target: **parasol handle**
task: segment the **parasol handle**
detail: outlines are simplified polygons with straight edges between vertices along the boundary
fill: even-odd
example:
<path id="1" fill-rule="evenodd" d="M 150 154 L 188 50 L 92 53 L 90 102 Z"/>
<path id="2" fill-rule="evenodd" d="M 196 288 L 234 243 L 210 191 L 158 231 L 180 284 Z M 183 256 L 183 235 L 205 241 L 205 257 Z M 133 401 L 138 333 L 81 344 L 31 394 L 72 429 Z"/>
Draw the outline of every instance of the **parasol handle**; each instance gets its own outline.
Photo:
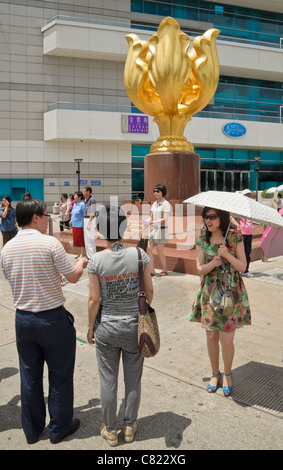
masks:
<path id="1" fill-rule="evenodd" d="M 230 219 L 230 221 L 228 227 L 224 238 L 223 245 L 225 244 L 228 234 L 228 232 L 229 232 L 232 220 L 231 216 Z"/>
<path id="2" fill-rule="evenodd" d="M 222 266 L 224 273 L 224 278 L 226 285 L 226 289 L 229 288 L 230 290 L 228 279 L 227 273 L 225 265 L 225 262 L 223 258 L 221 257 Z M 224 238 L 223 245 L 225 244 L 228 234 L 231 224 L 232 219 L 230 216 L 230 221 Z"/>

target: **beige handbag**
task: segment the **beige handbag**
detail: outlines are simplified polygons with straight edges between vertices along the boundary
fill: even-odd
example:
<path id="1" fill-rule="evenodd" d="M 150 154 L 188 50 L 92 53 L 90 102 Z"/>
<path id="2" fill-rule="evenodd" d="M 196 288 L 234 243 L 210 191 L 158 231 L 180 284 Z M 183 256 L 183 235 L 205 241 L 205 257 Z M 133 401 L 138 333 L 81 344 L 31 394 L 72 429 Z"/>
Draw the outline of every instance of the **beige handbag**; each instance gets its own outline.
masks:
<path id="1" fill-rule="evenodd" d="M 209 304 L 214 314 L 218 315 L 222 315 L 228 317 L 232 315 L 234 311 L 234 299 L 233 294 L 228 281 L 228 276 L 223 259 L 222 260 L 222 266 L 224 273 L 224 278 L 225 284 L 224 286 L 218 277 L 215 283 L 210 294 Z"/>
<path id="2" fill-rule="evenodd" d="M 139 274 L 139 294 L 138 300 L 139 308 L 138 331 L 138 340 L 139 348 L 141 356 L 146 358 L 153 357 L 157 354 L 160 348 L 160 337 L 159 330 L 156 313 L 154 309 L 147 302 L 144 288 L 143 269 L 143 264 L 142 259 L 141 252 L 139 247 L 137 247 L 138 254 Z"/>

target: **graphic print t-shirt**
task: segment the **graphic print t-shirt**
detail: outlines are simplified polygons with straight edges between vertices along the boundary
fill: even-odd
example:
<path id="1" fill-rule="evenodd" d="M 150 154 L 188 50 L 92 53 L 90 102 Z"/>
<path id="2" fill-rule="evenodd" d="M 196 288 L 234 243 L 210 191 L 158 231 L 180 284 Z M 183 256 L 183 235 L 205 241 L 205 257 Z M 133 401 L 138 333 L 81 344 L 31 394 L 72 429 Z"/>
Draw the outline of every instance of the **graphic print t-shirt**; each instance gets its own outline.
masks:
<path id="1" fill-rule="evenodd" d="M 115 252 L 99 252 L 92 256 L 89 261 L 87 269 L 90 273 L 98 276 L 100 281 L 102 313 L 101 321 L 103 322 L 127 316 L 138 316 L 138 305 L 139 275 L 138 268 L 138 256 L 137 249 L 133 247 L 129 247 Z M 149 256 L 141 249 L 143 264 L 143 269 L 145 269 L 149 262 Z"/>

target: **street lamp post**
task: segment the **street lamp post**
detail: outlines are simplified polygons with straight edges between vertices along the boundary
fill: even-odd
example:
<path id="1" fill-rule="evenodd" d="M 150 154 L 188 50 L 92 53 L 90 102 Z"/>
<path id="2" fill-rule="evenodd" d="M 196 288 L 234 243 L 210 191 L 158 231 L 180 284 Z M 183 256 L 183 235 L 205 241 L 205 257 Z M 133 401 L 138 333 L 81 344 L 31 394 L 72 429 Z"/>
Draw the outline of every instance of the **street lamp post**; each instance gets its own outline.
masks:
<path id="1" fill-rule="evenodd" d="M 259 181 L 259 166 L 260 156 L 255 156 L 254 159 L 256 163 L 256 166 L 254 171 L 256 172 L 256 201 L 258 201 L 258 197 Z"/>
<path id="2" fill-rule="evenodd" d="M 80 158 L 77 158 L 73 160 L 76 162 L 78 166 L 76 171 L 77 177 L 78 191 L 80 191 L 80 163 L 84 160 Z"/>

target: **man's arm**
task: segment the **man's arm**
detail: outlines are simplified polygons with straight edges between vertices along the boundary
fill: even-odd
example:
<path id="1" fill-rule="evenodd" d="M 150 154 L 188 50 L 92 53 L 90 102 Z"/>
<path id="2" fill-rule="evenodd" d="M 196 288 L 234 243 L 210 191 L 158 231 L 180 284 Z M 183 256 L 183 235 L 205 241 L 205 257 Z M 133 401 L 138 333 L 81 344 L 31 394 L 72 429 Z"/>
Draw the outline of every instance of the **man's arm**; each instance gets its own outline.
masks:
<path id="1" fill-rule="evenodd" d="M 72 273 L 64 275 L 69 282 L 74 284 L 78 282 L 83 273 L 83 269 L 86 268 L 86 267 L 88 263 L 88 259 L 86 258 L 82 258 L 81 261 L 80 259 L 76 265 L 75 269 Z"/>

